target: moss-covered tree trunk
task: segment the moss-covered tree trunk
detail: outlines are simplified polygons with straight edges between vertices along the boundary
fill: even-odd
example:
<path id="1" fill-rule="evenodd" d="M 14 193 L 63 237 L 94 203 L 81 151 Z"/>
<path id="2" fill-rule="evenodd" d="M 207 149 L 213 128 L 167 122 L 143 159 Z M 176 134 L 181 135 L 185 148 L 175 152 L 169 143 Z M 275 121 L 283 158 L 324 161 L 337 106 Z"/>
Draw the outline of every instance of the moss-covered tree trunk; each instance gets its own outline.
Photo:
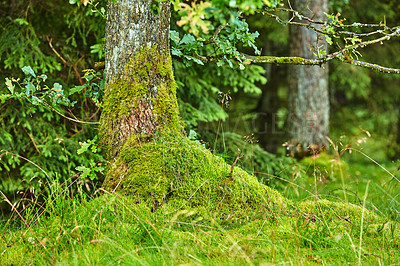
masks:
<path id="1" fill-rule="evenodd" d="M 145 183 L 150 184 L 154 179 L 155 186 L 159 188 L 160 167 L 144 154 L 140 155 L 139 148 L 154 141 L 155 137 L 160 134 L 170 133 L 181 134 L 181 125 L 180 125 L 176 95 L 176 86 L 173 75 L 171 58 L 169 52 L 169 39 L 170 3 L 165 1 L 159 2 L 148 0 L 119 0 L 115 2 L 110 2 L 108 7 L 106 31 L 106 58 L 105 63 L 106 83 L 104 103 L 101 120 L 100 134 L 110 162 L 110 166 L 105 183 L 105 187 L 110 190 L 125 189 L 131 186 L 138 190 Z M 131 176 L 138 173 L 146 176 L 146 181 Z M 149 163 L 155 165 L 144 168 L 138 167 Z M 137 180 L 132 182 L 132 178 Z"/>
<path id="2" fill-rule="evenodd" d="M 134 136 L 143 140 L 149 141 L 159 129 L 179 131 L 178 109 L 171 60 L 169 53 L 169 32 L 170 2 L 159 2 L 159 6 L 153 5 L 151 0 L 120 0 L 114 3 L 110 2 L 108 9 L 106 35 L 106 62 L 105 66 L 106 78 L 106 89 L 101 122 L 101 134 L 106 145 L 109 156 L 114 159 L 118 158 L 121 149 L 129 137 Z"/>
<path id="3" fill-rule="evenodd" d="M 286 200 L 275 191 L 260 184 L 255 177 L 238 168 L 226 164 L 222 158 L 213 155 L 199 143 L 190 141 L 183 133 L 179 117 L 172 66 L 168 45 L 169 39 L 169 3 L 164 1 L 140 0 L 120 0 L 109 4 L 106 37 L 106 89 L 101 121 L 101 139 L 107 148 L 110 164 L 104 185 L 105 189 L 133 197 L 136 201 L 149 203 L 153 209 L 163 204 L 176 211 L 184 207 L 200 207 L 207 211 L 217 208 L 229 215 L 243 216 L 243 212 L 256 209 L 265 211 L 286 206 Z M 268 203 L 269 199 L 275 203 L 272 208 Z"/>
<path id="4" fill-rule="evenodd" d="M 288 122 L 290 138 L 290 144 L 291 153 L 300 156 L 308 151 L 318 150 L 326 145 L 329 125 L 329 108 L 328 85 L 328 73 L 327 64 L 322 68 L 318 66 L 293 66 L 289 67 L 289 115 Z M 313 31 L 304 27 L 291 26 L 290 33 L 291 55 L 307 58 L 315 58 L 319 50 L 326 50 L 327 46 L 325 40 Z M 317 21 L 324 19 L 324 12 L 328 12 L 328 0 L 297 0 L 292 2 L 292 8 Z"/>

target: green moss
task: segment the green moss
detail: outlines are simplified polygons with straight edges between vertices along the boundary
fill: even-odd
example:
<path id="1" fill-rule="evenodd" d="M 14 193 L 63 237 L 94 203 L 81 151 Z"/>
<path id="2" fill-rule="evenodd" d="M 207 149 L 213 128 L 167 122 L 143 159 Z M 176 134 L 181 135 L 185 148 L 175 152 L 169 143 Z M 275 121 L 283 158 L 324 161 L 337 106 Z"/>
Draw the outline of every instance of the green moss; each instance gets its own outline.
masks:
<path id="1" fill-rule="evenodd" d="M 125 66 L 122 76 L 112 77 L 106 85 L 106 94 L 103 106 L 100 132 L 106 149 L 112 150 L 116 144 L 118 146 L 126 140 L 120 140 L 120 127 L 121 121 L 127 120 L 136 114 L 140 113 L 143 103 L 149 105 L 155 120 L 151 122 L 159 130 L 169 132 L 181 132 L 181 124 L 179 118 L 178 104 L 176 98 L 176 84 L 173 77 L 173 72 L 171 59 L 169 55 L 160 55 L 155 46 L 149 49 L 144 48 L 133 57 Z M 146 134 L 151 138 L 152 131 L 147 134 L 144 130 L 141 132 L 133 132 L 139 134 Z"/>
<path id="2" fill-rule="evenodd" d="M 285 64 L 304 65 L 308 65 L 312 64 L 308 61 L 310 59 L 306 59 L 299 57 L 285 57 L 267 56 L 260 56 L 258 57 L 253 59 L 253 62 L 256 63 L 266 63 L 281 64 Z"/>
<path id="3" fill-rule="evenodd" d="M 307 168 L 307 175 L 312 176 L 316 175 L 320 178 L 326 178 L 329 180 L 333 180 L 337 179 L 341 180 L 343 173 L 347 172 L 350 166 L 346 162 L 335 157 L 325 152 L 322 152 L 317 155 L 306 157 L 299 162 Z"/>
<path id="4" fill-rule="evenodd" d="M 208 210 L 218 208 L 226 214 L 231 212 L 240 213 L 254 213 L 254 210 L 260 210 L 269 211 L 286 207 L 289 202 L 277 192 L 259 183 L 255 177 L 248 174 L 235 166 L 231 176 L 231 167 L 225 163 L 223 159 L 213 155 L 198 143 L 193 142 L 178 134 L 162 134 L 150 142 L 141 143 L 134 137 L 130 138 L 121 150 L 120 156 L 109 172 L 106 186 L 108 190 L 119 190 L 124 194 L 133 196 L 139 201 L 151 200 L 152 207 L 168 202 L 168 208 L 173 209 L 199 207 L 204 207 Z"/>
<path id="5" fill-rule="evenodd" d="M 248 224 L 237 231 L 262 233 L 266 236 L 272 233 L 282 239 L 290 240 L 295 235 L 301 238 L 300 246 L 326 247 L 332 245 L 335 234 L 350 230 L 353 237 L 358 235 L 363 213 L 362 208 L 349 204 L 336 203 L 325 200 L 319 200 L 294 203 L 280 195 L 277 191 L 259 183 L 257 179 L 239 168 L 230 166 L 221 158 L 214 155 L 198 143 L 191 141 L 180 133 L 180 126 L 176 96 L 176 85 L 174 81 L 170 56 L 157 56 L 155 48 L 144 50 L 136 55 L 125 67 L 125 76 L 113 79 L 107 86 L 107 95 L 104 106 L 102 122 L 102 129 L 106 142 L 111 146 L 118 137 L 118 128 L 114 126 L 137 108 L 140 100 L 152 103 L 152 110 L 159 125 L 156 131 L 150 136 L 145 132 L 134 132 L 125 140 L 121 141 L 118 156 L 111 164 L 105 183 L 106 190 L 123 194 L 133 202 L 138 203 L 171 220 L 176 220 L 179 215 L 182 222 L 189 223 L 203 219 L 204 223 L 230 224 L 228 228 L 240 228 L 244 224 Z M 366 232 L 373 230 L 384 221 L 373 213 L 365 210 L 363 223 L 369 228 Z M 325 167 L 333 160 L 320 155 L 321 167 Z M 284 58 L 280 60 L 298 60 L 295 58 Z"/>
<path id="6" fill-rule="evenodd" d="M 299 203 L 299 209 L 304 212 L 310 215 L 315 215 L 315 219 L 322 221 L 331 225 L 337 225 L 341 224 L 350 225 L 358 225 L 361 223 L 363 208 L 349 203 L 331 202 L 333 201 L 323 200 L 309 200 Z M 374 213 L 368 210 L 364 209 L 364 224 L 372 224 L 381 223 L 385 221 L 385 220 Z"/>
<path id="7" fill-rule="evenodd" d="M 361 222 L 362 208 L 348 203 L 337 203 L 326 200 L 317 200 L 294 203 L 281 196 L 278 192 L 259 183 L 257 179 L 241 169 L 234 167 L 231 175 L 231 166 L 227 165 L 222 158 L 214 155 L 198 143 L 193 142 L 178 134 L 159 134 L 150 142 L 142 141 L 136 137 L 132 136 L 123 147 L 119 158 L 110 170 L 106 188 L 110 191 L 116 191 L 132 198 L 138 202 L 144 202 L 154 209 L 161 208 L 164 213 L 175 213 L 180 210 L 192 210 L 197 213 L 196 217 L 203 217 L 233 223 L 242 223 L 246 220 L 251 221 L 256 217 L 269 220 L 271 226 L 274 226 L 282 232 L 291 231 L 296 227 L 299 219 L 301 223 L 309 223 L 310 227 L 329 226 L 328 235 L 345 230 L 354 225 L 358 226 Z M 365 209 L 364 216 L 364 224 L 375 225 L 383 222 L 382 218 Z"/>

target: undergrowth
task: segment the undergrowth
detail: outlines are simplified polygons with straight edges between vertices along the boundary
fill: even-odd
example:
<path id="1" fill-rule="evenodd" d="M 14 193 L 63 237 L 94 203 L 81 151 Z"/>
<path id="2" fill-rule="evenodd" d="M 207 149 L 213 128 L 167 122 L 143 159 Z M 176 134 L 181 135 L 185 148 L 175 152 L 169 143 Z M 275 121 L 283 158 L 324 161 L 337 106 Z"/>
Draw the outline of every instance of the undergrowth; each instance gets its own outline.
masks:
<path id="1" fill-rule="evenodd" d="M 85 194 L 83 190 L 69 190 L 70 184 L 56 182 L 51 186 L 45 201 L 42 205 L 32 205 L 22 213 L 14 208 L 13 217 L 1 224 L 0 253 L 1 265 L 40 264 L 52 264 L 63 265 L 76 264 L 113 265 L 118 263 L 132 265 L 186 264 L 232 265 L 272 263 L 301 265 L 318 264 L 363 264 L 367 265 L 384 264 L 397 264 L 400 260 L 400 240 L 398 216 L 385 205 L 375 204 L 378 198 L 392 199 L 394 204 L 398 204 L 399 193 L 395 191 L 396 183 L 375 169 L 349 163 L 343 174 L 347 197 L 344 201 L 343 190 L 334 190 L 343 185 L 339 175 L 324 175 L 323 163 L 318 163 L 318 157 L 314 157 L 312 169 L 321 168 L 317 171 L 300 171 L 304 186 L 296 184 L 296 180 L 286 180 L 287 189 L 280 192 L 289 199 L 277 195 L 274 199 L 265 197 L 265 207 L 253 206 L 231 208 L 229 213 L 217 201 L 207 205 L 185 204 L 166 201 L 154 210 L 152 201 L 139 200 L 135 197 L 114 192 L 99 190 L 96 195 Z M 366 179 L 368 173 L 370 178 L 365 185 L 358 185 L 356 200 L 350 196 L 356 180 Z M 381 184 L 373 176 L 388 180 L 383 191 L 377 189 Z M 255 187 L 270 189 L 260 184 L 253 183 Z M 285 205 L 276 204 L 278 199 L 284 200 Z M 205 178 L 215 179 L 214 175 Z M 275 208 L 267 208 L 275 204 Z"/>

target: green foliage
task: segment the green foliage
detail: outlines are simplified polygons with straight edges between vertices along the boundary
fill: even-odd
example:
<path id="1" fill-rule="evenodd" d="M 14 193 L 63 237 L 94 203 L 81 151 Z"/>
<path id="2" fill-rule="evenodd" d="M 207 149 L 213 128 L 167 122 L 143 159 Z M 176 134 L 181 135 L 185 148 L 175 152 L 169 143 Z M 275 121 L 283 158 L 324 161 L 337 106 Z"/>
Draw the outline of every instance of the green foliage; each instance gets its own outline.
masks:
<path id="1" fill-rule="evenodd" d="M 92 181 L 96 179 L 99 179 L 99 175 L 103 175 L 106 169 L 104 165 L 105 161 L 103 160 L 95 162 L 92 158 L 86 164 L 90 163 L 88 164 L 90 165 L 82 165 L 75 168 L 77 171 L 81 172 L 80 177 L 83 180 L 85 180 L 87 176 Z M 97 134 L 91 141 L 90 139 L 82 143 L 80 141 L 79 143 L 81 147 L 77 150 L 77 154 L 80 155 L 84 153 L 89 153 L 88 151 L 92 152 L 88 155 L 90 156 L 90 154 L 96 154 L 101 152 L 101 147 L 100 149 L 97 143 Z"/>
<path id="2" fill-rule="evenodd" d="M 0 61 L 2 61 L 5 69 L 18 68 L 28 65 L 33 66 L 35 70 L 40 70 L 44 72 L 53 72 L 56 70 L 61 70 L 61 66 L 55 58 L 47 55 L 39 48 L 40 42 L 39 38 L 33 25 L 23 18 L 18 18 L 13 20 L 9 19 L 8 23 L 4 26 L 2 26 L 2 32 L 0 36 Z M 5 21 L 4 17 L 2 20 Z"/>
<path id="3" fill-rule="evenodd" d="M 86 184 L 86 190 L 92 188 L 102 181 L 101 165 L 105 161 L 100 153 L 87 152 L 83 154 L 77 154 L 80 142 L 94 138 L 97 133 L 96 127 L 75 122 L 79 120 L 99 120 L 99 106 L 102 99 L 104 84 L 101 73 L 97 73 L 91 70 L 86 71 L 80 86 L 74 86 L 80 81 L 79 72 L 83 69 L 94 65 L 94 61 L 102 58 L 102 43 L 104 39 L 104 11 L 105 1 L 100 1 L 90 8 L 83 6 L 79 0 L 75 7 L 59 0 L 43 2 L 5 1 L 1 2 L 1 10 L 7 10 L 7 14 L 0 17 L 1 32 L 0 37 L 0 77 L 3 81 L 0 85 L 0 189 L 18 205 L 19 199 L 31 193 L 34 198 L 45 194 L 45 188 L 51 185 L 54 179 L 66 180 L 81 175 L 80 170 L 90 171 L 89 176 L 79 178 L 79 184 Z M 2 204 L 2 212 L 10 208 Z M 92 12 L 92 8 L 101 12 Z M 91 49 L 94 54 L 89 57 Z"/>
<path id="4" fill-rule="evenodd" d="M 208 2 L 202 2 L 198 3 L 194 2 L 190 5 L 178 1 L 174 2 L 175 10 L 178 11 L 179 18 L 176 24 L 186 32 L 181 40 L 177 31 L 171 31 L 172 47 L 172 54 L 183 59 L 187 65 L 191 65 L 193 61 L 200 65 L 209 60 L 207 56 L 211 56 L 213 61 L 216 61 L 219 66 L 226 65 L 233 67 L 234 61 L 239 61 L 241 69 L 244 69 L 244 65 L 249 63 L 240 59 L 239 46 L 247 47 L 251 47 L 257 55 L 261 53 L 255 44 L 255 39 L 259 36 L 259 32 L 250 32 L 248 23 L 242 17 L 243 14 L 252 14 L 263 7 L 274 8 L 281 1 L 264 1 L 260 0 L 242 1 L 225 1 L 215 0 Z"/>
<path id="5" fill-rule="evenodd" d="M 93 137 L 96 132 L 89 126 L 80 126 L 75 123 L 75 128 L 71 128 L 73 124 L 62 118 L 69 116 L 72 112 L 63 108 L 70 108 L 84 99 L 84 95 L 79 93 L 86 91 L 89 95 L 93 95 L 91 87 L 99 88 L 88 82 L 83 88 L 68 90 L 64 90 L 61 84 L 55 82 L 51 87 L 46 84 L 47 75 L 43 74 L 39 75 L 35 73 L 31 67 L 26 66 L 21 70 L 27 75 L 23 80 L 6 78 L 6 88 L 0 89 L 1 108 L 0 131 L 0 158 L 1 180 L 0 185 L 1 189 L 6 195 L 10 195 L 18 190 L 23 191 L 29 188 L 37 197 L 46 187 L 50 186 L 55 178 L 67 179 L 72 176 L 81 172 L 81 180 L 90 187 L 97 182 L 101 182 L 104 160 L 98 148 L 93 148 L 83 156 L 77 153 L 80 141 L 84 138 Z M 88 110 L 82 110 L 81 114 L 86 116 Z M 56 115 L 55 110 L 63 116 Z M 88 142 L 93 145 L 94 141 Z"/>
<path id="6" fill-rule="evenodd" d="M 393 264 L 399 260 L 398 246 L 400 239 L 398 223 L 388 221 L 367 210 L 352 204 L 314 199 L 286 205 L 284 212 L 279 198 L 271 197 L 271 189 L 264 193 L 265 208 L 271 208 L 263 212 L 257 212 L 257 207 L 248 202 L 250 208 L 232 208 L 231 213 L 225 213 L 224 209 L 235 205 L 235 199 L 225 201 L 221 197 L 219 203 L 194 207 L 183 205 L 176 206 L 173 201 L 168 201 L 162 206 L 151 212 L 149 202 L 139 202 L 132 197 L 106 193 L 94 199 L 83 193 L 74 194 L 68 189 L 69 183 L 65 184 L 56 181 L 49 191 L 45 206 L 37 210 L 32 207 L 23 214 L 25 224 L 19 217 L 8 221 L 1 228 L 3 233 L 0 243 L 2 263 L 61 264 L 163 264 L 167 263 L 182 264 L 251 264 L 301 262 L 305 264 L 356 264 L 360 261 L 364 264 Z M 25 223 L 31 227 L 28 231 Z"/>
<path id="7" fill-rule="evenodd" d="M 177 92 L 179 103 L 181 117 L 184 119 L 187 130 L 194 129 L 198 126 L 199 122 L 212 122 L 220 120 L 224 120 L 228 117 L 225 110 L 218 101 L 220 92 L 227 93 L 235 93 L 239 91 L 243 91 L 250 95 L 260 95 L 261 91 L 257 83 L 265 84 L 267 79 L 263 76 L 264 70 L 262 67 L 254 65 L 249 66 L 242 70 L 236 64 L 233 68 L 227 67 L 218 67 L 215 65 L 209 65 L 205 67 L 195 65 L 188 67 L 184 64 L 178 61 L 174 61 L 175 76 L 177 83 Z"/>
<path id="8" fill-rule="evenodd" d="M 47 78 L 47 75 L 43 74 L 38 77 L 30 66 L 25 66 L 21 69 L 26 76 L 21 83 L 18 78 L 18 80 L 6 78 L 6 85 L 10 93 L 8 94 L 2 94 L 0 100 L 3 102 L 9 99 L 15 98 L 20 99 L 24 99 L 28 101 L 33 105 L 54 106 L 52 107 L 63 106 L 72 106 L 76 103 L 70 101 L 62 87 L 62 85 L 56 82 L 50 87 L 44 84 L 40 84 L 45 82 Z"/>

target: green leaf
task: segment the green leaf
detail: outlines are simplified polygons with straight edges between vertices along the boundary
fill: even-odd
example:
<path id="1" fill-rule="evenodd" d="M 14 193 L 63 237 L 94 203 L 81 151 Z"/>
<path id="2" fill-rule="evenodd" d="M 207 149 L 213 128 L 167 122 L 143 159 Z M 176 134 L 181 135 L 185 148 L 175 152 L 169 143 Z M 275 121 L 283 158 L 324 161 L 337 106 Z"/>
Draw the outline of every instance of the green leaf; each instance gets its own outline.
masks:
<path id="1" fill-rule="evenodd" d="M 53 89 L 58 92 L 62 92 L 62 85 L 58 83 L 54 83 L 53 85 Z"/>
<path id="2" fill-rule="evenodd" d="M 192 44 L 196 43 L 196 40 L 194 36 L 189 34 L 185 34 L 183 38 L 181 39 L 180 44 Z"/>
<path id="3" fill-rule="evenodd" d="M 201 60 L 191 56 L 186 56 L 185 54 L 184 58 L 185 56 L 185 59 L 189 60 L 193 60 L 195 62 L 200 65 L 204 65 L 204 64 Z"/>
<path id="4" fill-rule="evenodd" d="M 91 171 L 91 169 L 86 167 L 87 166 L 79 166 L 75 168 L 78 171 L 82 172 L 82 173 L 80 177 L 81 179 L 85 179 L 86 177 L 90 175 Z"/>
<path id="5" fill-rule="evenodd" d="M 42 102 L 43 101 L 35 96 L 32 96 L 32 104 L 37 105 L 41 104 Z"/>
<path id="6" fill-rule="evenodd" d="M 31 92 L 37 91 L 36 90 L 36 89 L 34 85 L 30 82 L 27 84 L 26 83 L 25 90 L 26 88 L 25 93 L 27 96 L 31 94 Z"/>
<path id="7" fill-rule="evenodd" d="M 11 98 L 11 95 L 0 95 L 0 103 L 2 104 L 3 103 L 10 98 Z"/>
<path id="8" fill-rule="evenodd" d="M 22 68 L 22 72 L 23 71 L 25 75 L 29 75 L 35 77 L 36 77 L 36 75 L 33 70 L 30 66 L 25 66 Z"/>
<path id="9" fill-rule="evenodd" d="M 172 47 L 171 50 L 171 54 L 174 55 L 178 56 L 182 56 L 182 52 L 178 49 L 174 47 Z"/>
<path id="10" fill-rule="evenodd" d="M 326 41 L 329 45 L 332 45 L 333 43 L 332 38 L 329 36 L 325 35 Z"/>
<path id="11" fill-rule="evenodd" d="M 197 134 L 198 136 L 197 132 L 193 131 L 195 130 L 191 130 L 190 129 L 188 138 L 191 140 L 197 140 Z"/>
<path id="12" fill-rule="evenodd" d="M 14 94 L 14 89 L 15 89 L 14 85 L 13 85 L 11 80 L 7 78 L 5 78 L 6 82 L 5 83 L 7 87 L 11 93 L 12 94 Z"/>
<path id="13" fill-rule="evenodd" d="M 25 19 L 21 18 L 18 18 L 13 21 L 17 23 L 20 25 L 29 25 L 29 24 Z"/>
<path id="14" fill-rule="evenodd" d="M 172 30 L 170 32 L 170 39 L 177 44 L 179 44 L 180 39 L 179 36 L 179 32 Z"/>
<path id="15" fill-rule="evenodd" d="M 91 144 L 87 142 L 83 142 L 85 143 L 80 143 L 81 146 L 82 147 L 77 150 L 77 154 L 79 155 L 87 151 Z"/>
<path id="16" fill-rule="evenodd" d="M 80 86 L 76 86 L 70 89 L 69 94 L 70 95 L 72 95 L 78 92 L 79 93 L 84 89 L 86 88 L 86 85 L 82 85 Z"/>

